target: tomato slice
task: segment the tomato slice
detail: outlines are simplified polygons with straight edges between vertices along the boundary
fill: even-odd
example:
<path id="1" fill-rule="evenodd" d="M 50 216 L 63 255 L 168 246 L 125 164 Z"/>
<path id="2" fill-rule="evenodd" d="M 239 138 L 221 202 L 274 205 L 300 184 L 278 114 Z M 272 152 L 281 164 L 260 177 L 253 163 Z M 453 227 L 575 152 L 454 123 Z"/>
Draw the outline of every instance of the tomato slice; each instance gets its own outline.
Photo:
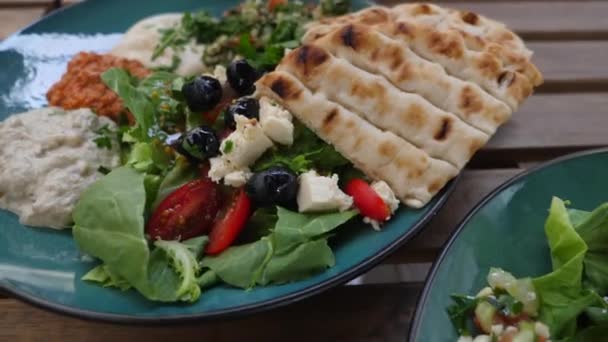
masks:
<path id="1" fill-rule="evenodd" d="M 206 253 L 212 255 L 219 254 L 230 246 L 236 239 L 244 227 L 251 213 L 251 202 L 243 188 L 236 195 L 230 206 L 223 217 L 216 221 L 209 235 L 209 243 L 206 248 Z"/>
<path id="2" fill-rule="evenodd" d="M 268 10 L 272 12 L 276 7 L 280 5 L 286 4 L 289 2 L 286 0 L 269 0 L 268 5 Z"/>
<path id="3" fill-rule="evenodd" d="M 367 182 L 359 178 L 352 178 L 346 185 L 345 192 L 353 198 L 354 204 L 362 215 L 378 221 L 386 221 L 390 216 L 390 209 L 384 201 Z"/>
<path id="4" fill-rule="evenodd" d="M 161 202 L 150 218 L 146 227 L 146 232 L 152 239 L 175 240 L 183 240 L 202 235 L 208 231 L 212 227 L 213 221 L 221 207 L 221 195 L 216 184 L 206 177 L 189 182 L 177 189 Z"/>

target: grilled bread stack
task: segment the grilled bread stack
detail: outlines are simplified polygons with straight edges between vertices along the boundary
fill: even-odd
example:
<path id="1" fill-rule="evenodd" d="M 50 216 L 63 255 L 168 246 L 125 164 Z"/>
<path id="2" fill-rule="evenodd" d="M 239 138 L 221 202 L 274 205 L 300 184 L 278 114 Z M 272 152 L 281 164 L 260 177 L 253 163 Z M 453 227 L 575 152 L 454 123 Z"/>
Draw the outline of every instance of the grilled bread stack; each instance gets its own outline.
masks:
<path id="1" fill-rule="evenodd" d="M 269 97 L 287 108 L 301 121 L 373 179 L 386 181 L 404 204 L 416 208 L 424 206 L 451 178 L 455 177 L 471 158 L 490 138 L 542 81 L 542 76 L 530 60 L 532 54 L 518 37 L 502 24 L 472 13 L 446 9 L 431 4 L 405 4 L 393 8 L 373 7 L 348 15 L 316 22 L 309 26 L 301 47 L 289 53 L 274 71 L 265 76 L 257 82 L 258 95 Z"/>

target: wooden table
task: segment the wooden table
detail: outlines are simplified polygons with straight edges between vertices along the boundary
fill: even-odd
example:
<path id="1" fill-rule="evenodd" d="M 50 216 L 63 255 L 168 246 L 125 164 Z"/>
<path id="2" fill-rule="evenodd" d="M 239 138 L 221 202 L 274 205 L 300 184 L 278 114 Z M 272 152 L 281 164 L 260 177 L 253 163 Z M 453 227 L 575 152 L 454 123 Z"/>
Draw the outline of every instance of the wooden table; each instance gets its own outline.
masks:
<path id="1" fill-rule="evenodd" d="M 470 164 L 446 205 L 424 230 L 380 266 L 351 283 L 357 285 L 343 286 L 287 307 L 241 319 L 170 327 L 137 327 L 88 322 L 43 311 L 0 294 L 0 341 L 64 340 L 68 341 L 171 340 L 175 341 L 274 340 L 340 340 L 401 341 L 406 339 L 409 324 L 428 269 L 459 222 L 480 198 L 504 181 L 525 169 L 552 158 L 572 152 L 608 145 L 608 1 L 498 1 L 470 2 L 454 0 L 448 5 L 479 12 L 505 22 L 522 36 L 535 53 L 534 59 L 547 80 Z M 0 0 L 0 39 L 48 11 L 54 2 L 48 0 L 14 1 Z"/>

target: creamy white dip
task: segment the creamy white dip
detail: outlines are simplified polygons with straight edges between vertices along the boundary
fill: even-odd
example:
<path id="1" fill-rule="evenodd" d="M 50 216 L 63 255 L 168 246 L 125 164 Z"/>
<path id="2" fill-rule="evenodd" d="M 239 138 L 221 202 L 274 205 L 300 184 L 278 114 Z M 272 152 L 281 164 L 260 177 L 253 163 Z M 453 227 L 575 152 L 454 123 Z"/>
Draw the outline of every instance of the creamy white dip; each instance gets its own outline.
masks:
<path id="1" fill-rule="evenodd" d="M 111 130 L 117 127 L 110 119 L 99 117 L 87 109 L 67 111 L 57 108 L 43 108 L 12 116 L 0 123 L 0 208 L 7 209 L 19 215 L 21 224 L 33 226 L 50 227 L 60 229 L 70 225 L 72 211 L 82 191 L 103 175 L 98 171 L 99 167 L 114 168 L 120 164 L 118 142 L 113 138 L 111 149 L 98 147 L 94 140 L 99 137 L 98 130 L 107 125 Z"/>
<path id="2" fill-rule="evenodd" d="M 183 13 L 167 13 L 150 17 L 143 19 L 132 26 L 125 34 L 120 42 L 110 52 L 110 54 L 120 57 L 137 60 L 149 68 L 168 66 L 172 65 L 174 56 L 179 58 L 180 62 L 174 72 L 180 75 L 187 76 L 199 74 L 207 68 L 202 61 L 201 57 L 206 46 L 197 43 L 193 39 L 184 45 L 179 49 L 168 48 L 159 56 L 153 60 L 152 57 L 155 49 L 161 39 L 161 30 L 173 28 L 177 27 L 181 22 Z"/>

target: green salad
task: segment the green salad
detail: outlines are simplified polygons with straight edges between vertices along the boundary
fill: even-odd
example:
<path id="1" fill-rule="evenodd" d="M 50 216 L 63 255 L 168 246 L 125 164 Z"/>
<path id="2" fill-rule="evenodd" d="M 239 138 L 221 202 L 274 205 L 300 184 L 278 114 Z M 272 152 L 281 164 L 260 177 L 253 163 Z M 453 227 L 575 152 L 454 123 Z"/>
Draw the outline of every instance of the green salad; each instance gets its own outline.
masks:
<path id="1" fill-rule="evenodd" d="M 605 297 L 608 293 L 608 204 L 603 204 L 591 212 L 569 208 L 568 203 L 554 196 L 546 222 L 545 231 L 551 254 L 552 272 L 535 278 L 516 278 L 506 271 L 496 268 L 490 269 L 487 279 L 489 286 L 481 290 L 476 296 L 462 295 L 452 295 L 454 303 L 448 309 L 449 315 L 460 336 L 459 341 L 486 341 L 507 342 L 566 341 L 588 342 L 605 340 L 608 333 L 608 303 Z"/>
<path id="2" fill-rule="evenodd" d="M 100 263 L 84 276 L 84 280 L 123 290 L 134 289 L 149 300 L 165 302 L 195 302 L 208 287 L 220 284 L 246 289 L 301 280 L 335 265 L 334 253 L 328 241 L 338 228 L 358 215 L 366 217 L 378 229 L 396 210 L 399 202 L 385 182 L 371 182 L 346 159 L 278 104 L 267 98 L 255 96 L 255 82 L 278 62 L 287 47 L 297 47 L 304 23 L 321 13 L 341 13 L 348 8 L 345 1 L 323 1 L 320 7 L 311 7 L 298 2 L 274 1 L 268 2 L 248 1 L 218 20 L 203 12 L 185 14 L 180 26 L 164 32 L 158 51 L 169 48 L 178 49 L 184 41 L 193 37 L 205 43 L 218 44 L 226 37 L 236 38 L 236 44 L 220 45 L 225 57 L 207 61 L 215 65 L 214 73 L 184 77 L 162 69 L 140 79 L 119 68 L 111 68 L 100 75 L 106 86 L 118 95 L 128 110 L 118 129 L 101 128 L 95 140 L 99 148 L 110 148 L 116 140 L 120 146 L 122 166 L 114 169 L 99 168 L 106 175 L 84 191 L 73 213 L 73 236 L 81 251 L 98 259 Z"/>

